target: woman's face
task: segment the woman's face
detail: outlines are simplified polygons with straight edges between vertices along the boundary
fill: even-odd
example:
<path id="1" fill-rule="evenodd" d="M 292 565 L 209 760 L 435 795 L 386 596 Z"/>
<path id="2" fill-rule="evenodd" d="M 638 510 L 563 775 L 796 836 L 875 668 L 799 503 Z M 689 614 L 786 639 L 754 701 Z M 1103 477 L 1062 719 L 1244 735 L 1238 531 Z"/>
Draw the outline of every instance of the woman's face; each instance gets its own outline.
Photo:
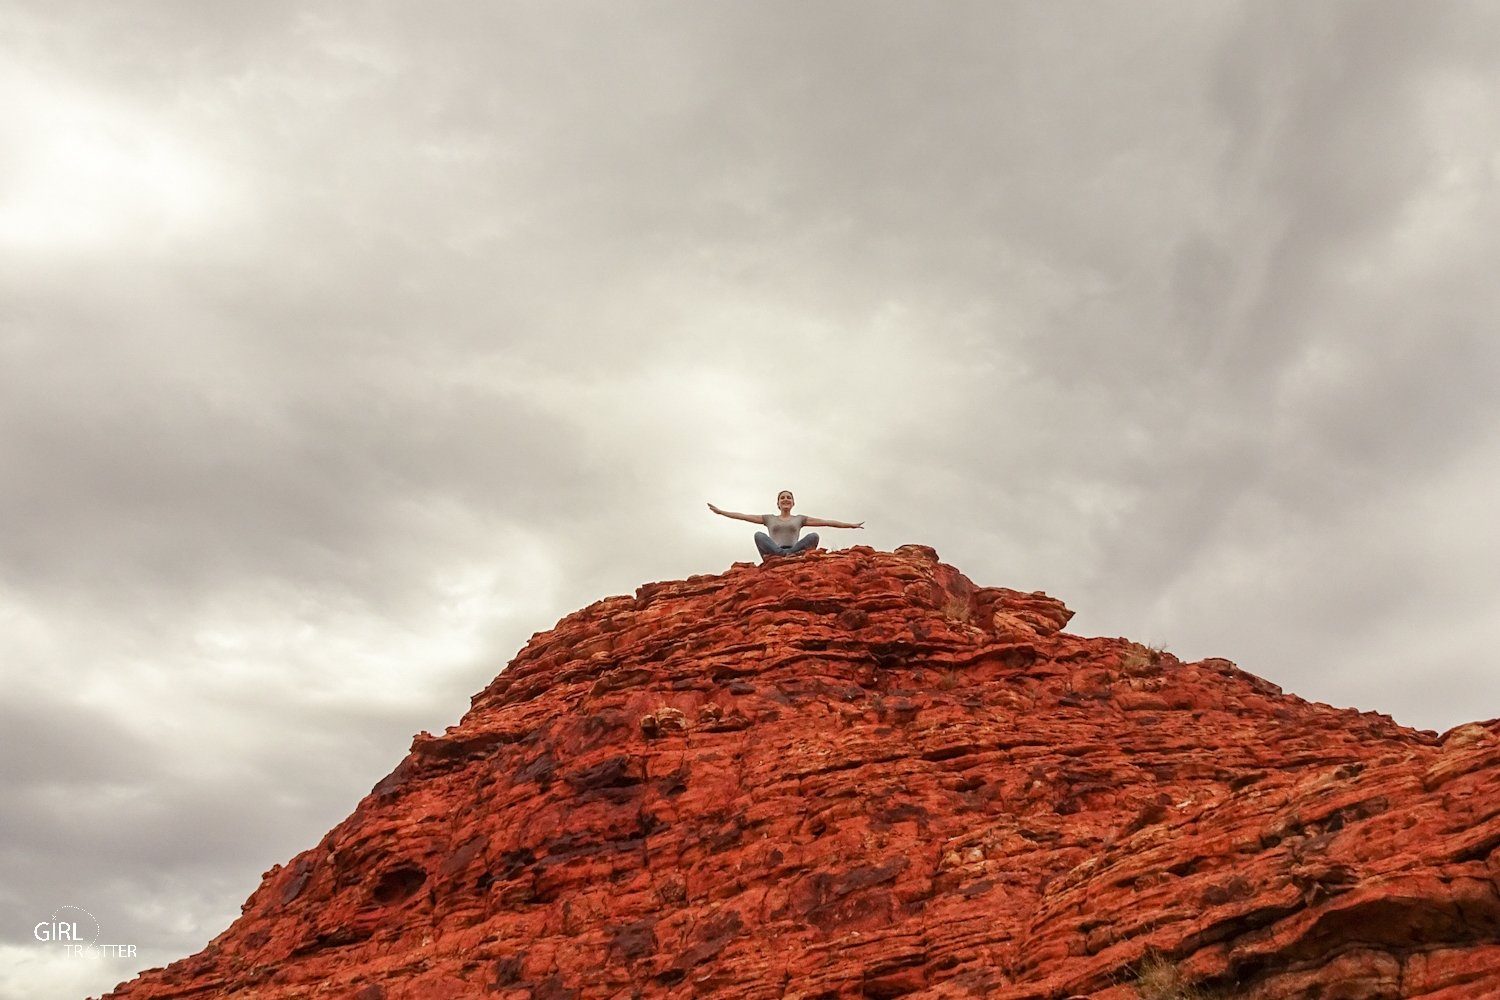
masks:
<path id="1" fill-rule="evenodd" d="M 793 494 L 789 491 L 783 491 L 778 495 L 777 506 L 784 514 L 792 509 L 794 502 Z"/>

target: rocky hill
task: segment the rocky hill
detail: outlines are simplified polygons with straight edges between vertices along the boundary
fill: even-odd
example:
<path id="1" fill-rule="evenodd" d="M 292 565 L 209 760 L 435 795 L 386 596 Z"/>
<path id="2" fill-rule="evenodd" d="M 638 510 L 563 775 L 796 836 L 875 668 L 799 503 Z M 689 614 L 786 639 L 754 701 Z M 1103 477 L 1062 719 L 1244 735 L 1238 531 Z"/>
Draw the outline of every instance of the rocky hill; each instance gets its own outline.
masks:
<path id="1" fill-rule="evenodd" d="M 1500 995 L 1500 722 L 1466 724 L 1438 738 L 1379 715 L 1306 702 L 1220 658 L 1190 663 L 1127 640 L 1064 633 L 1071 611 L 1047 595 L 977 586 L 923 545 L 890 552 L 854 546 L 655 585 L 589 605 L 535 636 L 444 734 L 419 734 L 402 763 L 314 847 L 268 872 L 237 920 L 200 953 L 116 988 L 114 999 L 234 997 L 399 1000 L 618 998 L 1048 998 L 1223 997 L 1459 1000 Z"/>

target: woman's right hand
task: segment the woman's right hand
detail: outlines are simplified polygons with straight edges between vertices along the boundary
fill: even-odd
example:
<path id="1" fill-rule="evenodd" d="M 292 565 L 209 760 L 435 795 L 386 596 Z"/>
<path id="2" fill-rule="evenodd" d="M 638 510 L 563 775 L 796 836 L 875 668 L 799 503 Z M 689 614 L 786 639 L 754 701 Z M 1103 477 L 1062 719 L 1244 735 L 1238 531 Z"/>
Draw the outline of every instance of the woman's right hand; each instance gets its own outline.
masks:
<path id="1" fill-rule="evenodd" d="M 717 507 L 710 502 L 707 505 L 709 509 L 713 512 L 717 514 L 722 512 Z"/>

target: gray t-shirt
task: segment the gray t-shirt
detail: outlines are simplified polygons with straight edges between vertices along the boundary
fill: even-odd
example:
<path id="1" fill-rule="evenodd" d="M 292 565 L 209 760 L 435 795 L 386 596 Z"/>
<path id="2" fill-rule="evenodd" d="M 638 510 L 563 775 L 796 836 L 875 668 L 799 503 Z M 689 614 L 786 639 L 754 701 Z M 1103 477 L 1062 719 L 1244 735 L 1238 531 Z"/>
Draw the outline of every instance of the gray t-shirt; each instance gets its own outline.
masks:
<path id="1" fill-rule="evenodd" d="M 805 515 L 793 515 L 784 518 L 776 514 L 764 514 L 762 519 L 773 542 L 781 546 L 790 546 L 796 543 L 799 534 L 807 519 Z"/>

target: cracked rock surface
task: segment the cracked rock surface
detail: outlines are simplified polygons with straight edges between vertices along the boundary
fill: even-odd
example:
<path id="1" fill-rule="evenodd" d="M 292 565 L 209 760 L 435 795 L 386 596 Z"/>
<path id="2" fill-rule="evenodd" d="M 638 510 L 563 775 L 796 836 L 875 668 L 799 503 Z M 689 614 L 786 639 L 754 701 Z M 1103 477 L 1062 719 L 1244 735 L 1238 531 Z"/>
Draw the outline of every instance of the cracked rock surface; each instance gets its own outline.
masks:
<path id="1" fill-rule="evenodd" d="M 924 545 L 884 552 L 857 545 L 657 584 L 591 604 L 534 637 L 444 734 L 418 734 L 407 757 L 318 845 L 267 872 L 236 921 L 198 954 L 120 985 L 109 998 L 348 997 L 357 1000 L 928 997 L 1134 999 L 1133 970 L 1150 955 L 1170 959 L 1187 982 L 1252 999 L 1500 997 L 1500 721 L 1467 724 L 1440 736 L 1399 726 L 1386 716 L 1306 702 L 1220 658 L 1190 663 L 1126 640 L 1064 633 L 1071 612 L 1050 596 L 976 585 Z"/>

